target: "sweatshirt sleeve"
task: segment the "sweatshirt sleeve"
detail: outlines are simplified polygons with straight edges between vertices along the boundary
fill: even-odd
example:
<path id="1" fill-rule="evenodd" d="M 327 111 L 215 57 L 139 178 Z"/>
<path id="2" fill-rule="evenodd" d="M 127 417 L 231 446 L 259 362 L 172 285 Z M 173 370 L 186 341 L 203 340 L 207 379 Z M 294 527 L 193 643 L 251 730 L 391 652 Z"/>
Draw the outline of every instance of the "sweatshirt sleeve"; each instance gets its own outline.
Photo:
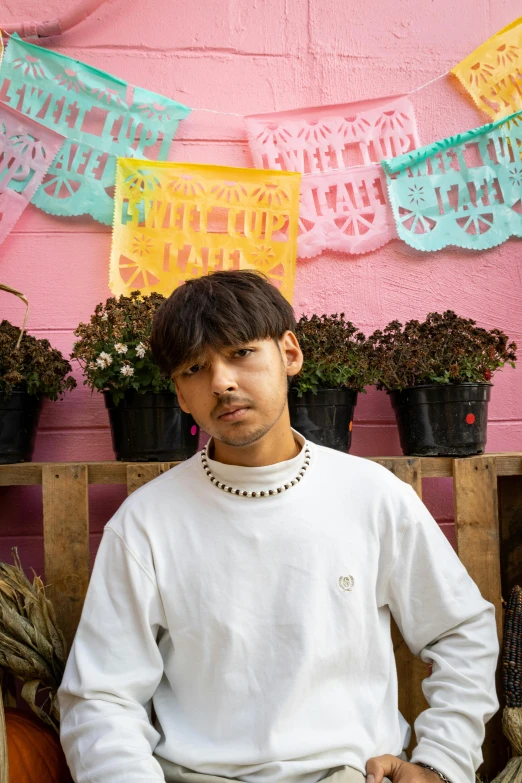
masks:
<path id="1" fill-rule="evenodd" d="M 148 704 L 163 675 L 163 662 L 157 644 L 157 637 L 165 623 L 162 604 L 154 578 L 138 561 L 119 534 L 106 524 L 97 554 L 77 631 L 71 649 L 58 695 L 61 717 L 60 738 L 73 779 L 77 783 L 127 783 L 134 781 L 164 783 L 165 778 L 159 764 L 152 754 L 161 736 L 149 721 Z"/>
<path id="2" fill-rule="evenodd" d="M 414 727 L 417 743 L 411 757 L 411 762 L 422 761 L 439 770 L 454 783 L 474 783 L 476 770 L 483 760 L 481 749 L 485 734 L 485 724 L 499 708 L 495 685 L 495 674 L 499 650 L 494 606 L 482 598 L 479 590 L 436 522 L 412 488 L 407 487 L 407 505 L 398 547 L 385 590 L 385 600 L 410 650 L 428 664 L 432 664 L 432 675 L 423 680 L 423 691 L 429 706 L 415 721 Z"/>

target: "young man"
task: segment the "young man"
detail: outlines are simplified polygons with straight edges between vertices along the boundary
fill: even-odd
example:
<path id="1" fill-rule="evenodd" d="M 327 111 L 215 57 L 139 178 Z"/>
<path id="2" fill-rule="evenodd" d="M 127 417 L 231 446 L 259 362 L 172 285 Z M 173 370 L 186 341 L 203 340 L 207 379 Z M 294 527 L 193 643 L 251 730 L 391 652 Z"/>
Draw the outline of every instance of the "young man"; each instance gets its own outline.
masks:
<path id="1" fill-rule="evenodd" d="M 212 438 L 204 450 L 129 496 L 105 527 L 79 625 L 59 693 L 62 742 L 75 783 L 183 782 L 218 783 L 233 779 L 257 783 L 351 783 L 381 783 L 385 775 L 395 783 L 474 783 L 486 722 L 498 708 L 494 679 L 498 648 L 493 606 L 484 600 L 438 526 L 412 489 L 376 463 L 309 443 L 290 427 L 286 381 L 300 371 L 302 360 L 291 306 L 264 278 L 252 272 L 222 272 L 187 283 L 176 290 L 157 313 L 151 342 L 156 361 L 175 381 L 180 404 Z M 411 732 L 398 710 L 396 672 L 390 632 L 390 613 L 394 617 L 410 649 L 433 668 L 423 687 L 430 707 L 415 722 L 417 745 L 409 762 L 404 755 Z"/>

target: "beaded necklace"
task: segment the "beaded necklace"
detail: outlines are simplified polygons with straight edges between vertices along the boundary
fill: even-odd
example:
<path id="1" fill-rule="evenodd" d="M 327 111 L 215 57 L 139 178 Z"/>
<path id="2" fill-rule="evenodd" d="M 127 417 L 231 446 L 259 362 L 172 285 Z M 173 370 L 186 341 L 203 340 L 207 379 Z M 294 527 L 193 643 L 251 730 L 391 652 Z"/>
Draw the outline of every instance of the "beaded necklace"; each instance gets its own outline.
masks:
<path id="1" fill-rule="evenodd" d="M 307 442 L 305 441 L 303 448 L 304 454 L 304 462 L 299 472 L 295 478 L 278 487 L 265 490 L 255 491 L 249 491 L 236 488 L 218 480 L 213 474 L 208 464 L 208 457 L 207 455 L 208 443 L 203 449 L 201 453 L 202 466 L 211 483 L 223 491 L 232 494 L 244 497 L 253 498 L 273 496 L 281 493 L 289 489 L 299 483 L 303 477 L 310 463 L 311 453 Z"/>

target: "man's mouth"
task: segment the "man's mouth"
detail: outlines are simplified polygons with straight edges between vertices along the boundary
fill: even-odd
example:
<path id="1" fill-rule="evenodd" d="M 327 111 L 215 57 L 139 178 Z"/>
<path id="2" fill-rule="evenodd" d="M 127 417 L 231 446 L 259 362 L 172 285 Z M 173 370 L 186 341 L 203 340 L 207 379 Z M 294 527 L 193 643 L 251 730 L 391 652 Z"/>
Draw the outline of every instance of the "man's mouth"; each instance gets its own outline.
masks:
<path id="1" fill-rule="evenodd" d="M 222 413 L 218 417 L 219 420 L 224 421 L 233 421 L 241 419 L 245 415 L 249 408 L 245 406 L 238 406 L 234 407 L 228 408 Z"/>

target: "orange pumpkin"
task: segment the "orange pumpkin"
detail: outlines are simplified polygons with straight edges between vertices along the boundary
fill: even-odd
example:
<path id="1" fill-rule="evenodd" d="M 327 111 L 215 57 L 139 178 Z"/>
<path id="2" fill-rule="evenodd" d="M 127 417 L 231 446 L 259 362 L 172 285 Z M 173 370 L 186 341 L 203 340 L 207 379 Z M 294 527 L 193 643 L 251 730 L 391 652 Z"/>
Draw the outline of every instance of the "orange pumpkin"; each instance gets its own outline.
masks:
<path id="1" fill-rule="evenodd" d="M 14 708 L 5 708 L 5 716 L 9 771 L 9 783 L 73 783 L 58 736 L 54 731 L 46 726 L 37 718 Z"/>

